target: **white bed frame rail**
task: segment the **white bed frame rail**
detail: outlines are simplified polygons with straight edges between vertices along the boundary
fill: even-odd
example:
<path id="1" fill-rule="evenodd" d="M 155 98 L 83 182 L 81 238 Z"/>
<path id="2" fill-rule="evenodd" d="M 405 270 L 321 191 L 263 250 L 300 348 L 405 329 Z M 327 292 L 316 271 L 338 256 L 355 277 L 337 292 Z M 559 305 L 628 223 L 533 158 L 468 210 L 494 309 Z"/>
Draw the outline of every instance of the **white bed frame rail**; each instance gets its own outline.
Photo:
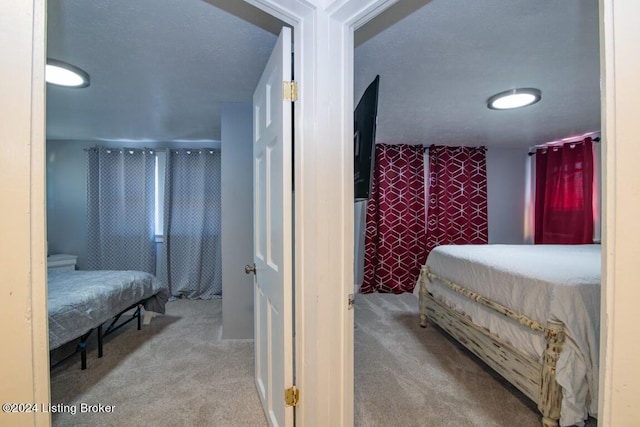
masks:
<path id="1" fill-rule="evenodd" d="M 542 416 L 543 427 L 558 427 L 562 397 L 561 387 L 556 381 L 556 364 L 562 349 L 565 337 L 565 328 L 563 323 L 555 320 L 547 320 L 545 327 L 538 322 L 484 297 L 457 284 L 430 272 L 428 266 L 423 266 L 419 277 L 420 321 L 422 327 L 426 327 L 428 318 L 449 334 L 537 404 Z M 466 316 L 459 313 L 433 297 L 427 290 L 427 283 L 435 279 L 457 293 L 508 318 L 529 329 L 544 334 L 546 345 L 542 363 L 514 347 L 486 329 L 475 324 Z"/>

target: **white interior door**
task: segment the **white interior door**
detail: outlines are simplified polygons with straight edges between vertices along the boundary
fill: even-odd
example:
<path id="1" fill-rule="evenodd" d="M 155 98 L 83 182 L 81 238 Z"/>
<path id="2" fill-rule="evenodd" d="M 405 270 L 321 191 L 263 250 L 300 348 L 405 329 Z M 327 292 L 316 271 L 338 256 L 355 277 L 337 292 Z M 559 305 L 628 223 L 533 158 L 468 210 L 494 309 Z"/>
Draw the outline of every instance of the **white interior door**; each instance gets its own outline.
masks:
<path id="1" fill-rule="evenodd" d="M 255 266 L 254 291 L 255 347 L 255 382 L 270 426 L 293 426 L 293 407 L 285 405 L 285 389 L 293 387 L 293 350 L 292 243 L 292 102 L 283 98 L 283 81 L 291 81 L 291 29 L 283 28 L 253 96 L 254 140 L 253 152 L 254 182 L 254 260 Z"/>

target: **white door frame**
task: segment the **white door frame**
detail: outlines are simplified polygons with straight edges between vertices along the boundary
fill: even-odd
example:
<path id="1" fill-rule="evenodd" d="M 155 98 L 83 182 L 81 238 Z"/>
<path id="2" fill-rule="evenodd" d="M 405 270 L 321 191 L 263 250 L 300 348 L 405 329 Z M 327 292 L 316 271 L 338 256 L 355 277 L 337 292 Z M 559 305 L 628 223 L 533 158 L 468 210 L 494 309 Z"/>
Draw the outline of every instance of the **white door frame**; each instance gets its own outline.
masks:
<path id="1" fill-rule="evenodd" d="M 294 74 L 299 86 L 299 99 L 294 103 L 296 121 L 294 126 L 295 236 L 294 246 L 295 256 L 295 382 L 300 391 L 300 403 L 296 410 L 296 424 L 304 426 L 349 426 L 353 424 L 353 310 L 348 309 L 348 295 L 353 293 L 353 56 L 353 31 L 398 0 L 344 0 L 340 1 L 268 0 L 245 0 L 294 27 Z"/>
<path id="2" fill-rule="evenodd" d="M 637 265 L 640 258 L 640 227 L 637 221 L 637 214 L 640 210 L 640 169 L 637 164 L 640 157 L 640 123 L 638 119 L 637 104 L 640 97 L 640 57 L 637 52 L 640 41 L 640 28 L 637 24 L 637 18 L 640 14 L 640 3 L 635 0 L 600 0 L 601 108 L 603 168 L 603 245 L 600 340 L 600 364 L 598 424 L 604 426 L 622 426 L 636 424 L 632 414 L 640 401 L 640 370 L 631 354 L 640 354 L 640 337 L 634 325 L 640 299 L 640 288 L 637 284 Z"/>
<path id="3" fill-rule="evenodd" d="M 0 402 L 50 402 L 49 381 L 48 325 L 46 279 L 45 111 L 45 90 L 44 73 L 46 50 L 46 0 L 33 0 L 16 2 L 3 2 L 0 6 L 0 26 L 5 34 L 0 40 L 0 56 L 10 59 L 12 66 L 0 68 L 0 167 L 0 270 L 0 334 L 3 350 L 0 354 Z M 16 414 L 0 412 L 0 425 L 50 425 L 50 414 Z"/>
<path id="4" fill-rule="evenodd" d="M 300 83 L 300 102 L 296 103 L 296 284 L 297 360 L 301 399 L 297 420 L 303 426 L 325 425 L 348 426 L 353 424 L 353 359 L 353 339 L 349 326 L 354 318 L 342 308 L 347 294 L 351 292 L 353 251 L 352 168 L 353 58 L 352 30 L 394 1 L 326 0 L 246 0 L 294 26 L 296 80 Z M 0 28 L 12 37 L 0 37 L 0 53 L 13 67 L 0 67 L 0 198 L 3 207 L 0 211 L 0 314 L 4 350 L 0 355 L 0 378 L 5 386 L 0 391 L 2 402 L 47 402 L 49 397 L 48 339 L 46 307 L 45 116 L 44 66 L 46 47 L 46 0 L 3 1 L 0 7 Z M 600 0 L 603 77 L 604 207 L 604 252 L 601 336 L 600 424 L 615 426 L 632 425 L 636 420 L 635 407 L 640 395 L 640 367 L 627 355 L 637 353 L 640 347 L 634 319 L 640 294 L 636 276 L 640 231 L 636 218 L 640 203 L 637 192 L 640 170 L 635 164 L 640 155 L 640 122 L 637 118 L 637 100 L 640 95 L 640 58 L 636 55 L 640 32 L 635 19 L 640 13 L 640 3 L 634 0 Z M 0 424 L 50 426 L 49 414 L 0 414 Z M 341 316 L 334 316 L 331 307 L 337 307 Z"/>

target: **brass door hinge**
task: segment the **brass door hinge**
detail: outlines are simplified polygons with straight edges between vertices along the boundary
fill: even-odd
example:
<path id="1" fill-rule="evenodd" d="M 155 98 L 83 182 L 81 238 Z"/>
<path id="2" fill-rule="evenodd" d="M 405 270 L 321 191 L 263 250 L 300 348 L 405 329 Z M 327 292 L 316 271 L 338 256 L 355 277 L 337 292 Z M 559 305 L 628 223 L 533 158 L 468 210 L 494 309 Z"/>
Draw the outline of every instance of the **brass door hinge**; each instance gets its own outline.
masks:
<path id="1" fill-rule="evenodd" d="M 297 82 L 293 81 L 283 81 L 283 98 L 284 100 L 288 100 L 293 102 L 297 101 L 298 97 L 298 87 Z"/>
<path id="2" fill-rule="evenodd" d="M 293 387 L 287 388 L 285 391 L 285 402 L 286 406 L 292 406 L 294 407 L 298 405 L 299 397 L 299 390 L 294 385 Z"/>

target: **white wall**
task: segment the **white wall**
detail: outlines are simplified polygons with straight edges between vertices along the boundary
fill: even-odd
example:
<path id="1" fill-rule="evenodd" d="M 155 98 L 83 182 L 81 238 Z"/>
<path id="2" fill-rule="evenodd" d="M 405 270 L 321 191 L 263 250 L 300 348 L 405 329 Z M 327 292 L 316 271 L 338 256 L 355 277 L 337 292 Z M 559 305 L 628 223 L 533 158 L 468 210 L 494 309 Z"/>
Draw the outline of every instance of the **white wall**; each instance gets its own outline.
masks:
<path id="1" fill-rule="evenodd" d="M 244 265 L 253 263 L 253 154 L 252 105 L 239 103 L 224 103 L 222 107 L 221 115 L 222 149 L 222 241 L 223 339 L 238 339 L 253 338 L 253 275 L 244 274 Z"/>

